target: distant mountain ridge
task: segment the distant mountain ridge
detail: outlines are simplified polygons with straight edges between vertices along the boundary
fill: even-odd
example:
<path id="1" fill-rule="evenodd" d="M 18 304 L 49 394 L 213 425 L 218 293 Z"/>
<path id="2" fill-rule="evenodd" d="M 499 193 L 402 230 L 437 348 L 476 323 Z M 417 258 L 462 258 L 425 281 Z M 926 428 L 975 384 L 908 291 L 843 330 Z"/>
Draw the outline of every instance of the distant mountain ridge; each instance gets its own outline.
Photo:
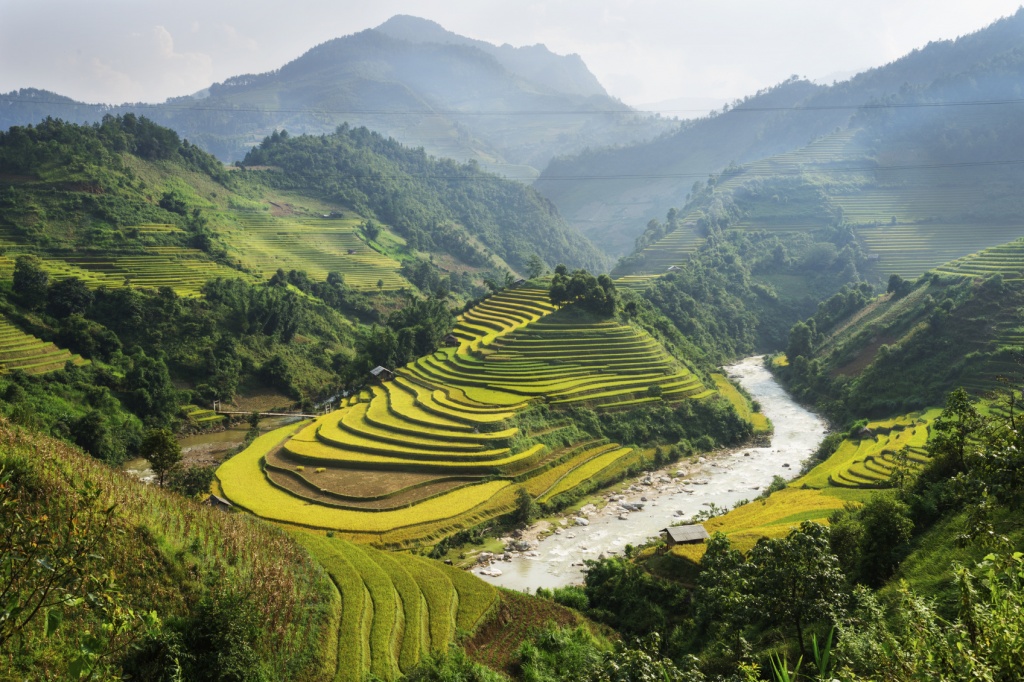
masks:
<path id="1" fill-rule="evenodd" d="M 0 128 L 35 123 L 48 116 L 81 123 L 98 121 L 104 115 L 134 112 L 177 131 L 183 137 L 226 161 L 238 160 L 275 129 L 298 134 L 328 134 L 343 123 L 370 128 L 434 155 L 481 163 L 483 167 L 525 180 L 533 179 L 553 156 L 574 153 L 592 145 L 598 147 L 648 139 L 667 129 L 671 123 L 641 115 L 607 94 L 577 55 L 558 56 L 541 45 L 526 47 L 497 46 L 451 33 L 434 22 L 400 15 L 378 27 L 322 43 L 275 71 L 234 76 L 192 95 L 174 98 L 160 104 L 87 105 L 44 91 L 27 89 L 5 95 L 0 112 Z"/>
<path id="2" fill-rule="evenodd" d="M 1020 98 L 1020 67 L 1024 60 L 1024 10 L 977 32 L 954 40 L 934 42 L 888 64 L 864 72 L 847 81 L 828 86 L 794 78 L 745 99 L 725 112 L 685 123 L 677 132 L 642 144 L 586 152 L 553 161 L 534 185 L 557 205 L 561 213 L 601 248 L 614 255 L 627 254 L 649 220 L 664 217 L 669 208 L 683 206 L 694 183 L 733 164 L 745 164 L 796 149 L 854 123 L 863 124 L 864 115 L 888 104 L 916 106 L 946 102 Z"/>
<path id="3" fill-rule="evenodd" d="M 574 54 L 561 56 L 553 53 L 543 44 L 515 47 L 508 44 L 496 46 L 484 41 L 467 38 L 446 30 L 436 22 L 408 15 L 397 15 L 373 29 L 393 38 L 415 43 L 455 44 L 476 48 L 494 57 L 507 69 L 525 79 L 561 93 L 584 96 L 609 96 L 578 55 Z"/>

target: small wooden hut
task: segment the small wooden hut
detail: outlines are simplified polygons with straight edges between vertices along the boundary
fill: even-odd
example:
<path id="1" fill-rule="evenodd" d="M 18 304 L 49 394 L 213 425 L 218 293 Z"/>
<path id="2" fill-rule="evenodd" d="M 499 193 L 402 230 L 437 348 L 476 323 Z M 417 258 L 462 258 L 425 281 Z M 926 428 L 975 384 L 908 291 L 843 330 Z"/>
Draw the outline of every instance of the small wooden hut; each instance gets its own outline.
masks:
<path id="1" fill-rule="evenodd" d="M 693 525 L 673 526 L 662 529 L 661 533 L 665 533 L 667 545 L 671 547 L 677 544 L 697 544 L 702 543 L 708 539 L 709 535 L 705 528 L 700 524 L 691 524 Z"/>
<path id="2" fill-rule="evenodd" d="M 206 504 L 216 509 L 224 511 L 230 511 L 233 509 L 233 505 L 227 500 L 211 493 L 205 501 Z"/>

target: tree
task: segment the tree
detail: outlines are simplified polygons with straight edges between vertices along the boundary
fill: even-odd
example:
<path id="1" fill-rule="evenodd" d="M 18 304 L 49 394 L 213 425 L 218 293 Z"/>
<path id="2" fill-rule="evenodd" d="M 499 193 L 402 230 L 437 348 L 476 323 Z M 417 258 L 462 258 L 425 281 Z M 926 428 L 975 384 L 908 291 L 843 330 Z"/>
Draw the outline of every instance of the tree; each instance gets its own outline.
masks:
<path id="1" fill-rule="evenodd" d="M 211 485 L 215 477 L 216 466 L 192 466 L 185 468 L 179 468 L 170 472 L 168 483 L 170 489 L 186 497 L 195 497 L 199 495 L 209 493 Z"/>
<path id="2" fill-rule="evenodd" d="M 74 314 L 84 314 L 93 300 L 93 294 L 87 287 L 84 281 L 76 277 L 71 277 L 55 283 L 49 287 L 47 294 L 47 312 L 58 319 L 62 319 Z"/>
<path id="3" fill-rule="evenodd" d="M 616 311 L 617 301 L 613 282 L 606 274 L 596 278 L 584 269 L 574 271 L 571 277 L 564 273 L 564 266 L 558 266 L 549 288 L 549 297 L 552 304 L 556 306 L 577 302 L 588 311 L 602 317 L 611 317 Z"/>
<path id="4" fill-rule="evenodd" d="M 796 357 L 809 357 L 812 351 L 812 345 L 814 333 L 814 329 L 803 321 L 798 321 L 791 329 L 789 336 L 789 341 L 786 351 L 787 357 L 791 363 Z"/>
<path id="5" fill-rule="evenodd" d="M 806 521 L 783 538 L 761 538 L 749 554 L 747 563 L 750 569 L 753 600 L 757 610 L 767 622 L 792 627 L 802 655 L 806 659 L 804 630 L 809 623 L 834 619 L 842 612 L 846 596 L 846 581 L 837 557 L 830 550 L 828 529 L 820 524 Z"/>
<path id="6" fill-rule="evenodd" d="M 182 458 L 180 446 L 171 431 L 166 428 L 149 430 L 142 443 L 140 454 L 143 458 L 147 459 L 157 477 L 159 485 L 163 487 L 165 479 L 168 473 L 178 466 Z"/>
<path id="7" fill-rule="evenodd" d="M 528 279 L 533 279 L 541 276 L 545 272 L 546 267 L 542 259 L 538 254 L 534 253 L 529 258 L 526 265 L 526 271 Z"/>
<path id="8" fill-rule="evenodd" d="M 974 406 L 970 397 L 963 388 L 959 388 L 948 394 L 944 409 L 932 426 L 933 432 L 928 444 L 929 453 L 937 462 L 939 467 L 949 474 L 966 471 L 967 467 L 967 453 L 968 441 L 983 425 L 984 421 Z"/>
<path id="9" fill-rule="evenodd" d="M 891 494 L 880 494 L 871 498 L 858 512 L 863 531 L 860 543 L 861 562 L 860 575 L 869 584 L 876 587 L 881 586 L 884 581 L 891 576 L 903 557 L 912 535 L 914 524 L 910 517 L 910 508 Z"/>
<path id="10" fill-rule="evenodd" d="M 728 537 L 720 532 L 715 532 L 708 541 L 705 553 L 700 562 L 701 571 L 698 577 L 698 587 L 694 595 L 696 621 L 704 630 L 729 637 L 735 653 L 739 653 L 744 625 L 749 622 L 752 615 L 751 605 L 749 571 L 742 553 L 732 548 Z"/>
<path id="11" fill-rule="evenodd" d="M 535 501 L 528 491 L 522 487 L 517 490 L 517 498 L 516 509 L 513 515 L 514 520 L 518 524 L 527 525 L 533 522 L 539 514 L 539 509 Z"/>
<path id="12" fill-rule="evenodd" d="M 165 423 L 173 418 L 178 409 L 178 397 L 170 378 L 168 368 L 162 359 L 148 356 L 139 348 L 131 357 L 131 366 L 122 383 L 122 387 L 131 397 L 130 407 L 141 417 L 155 423 Z"/>
<path id="13" fill-rule="evenodd" d="M 42 266 L 42 261 L 34 255 L 23 255 L 16 258 L 13 276 L 13 290 L 19 297 L 26 308 L 37 309 L 45 303 L 47 297 L 49 276 Z"/>
<path id="14" fill-rule="evenodd" d="M 380 226 L 374 220 L 367 220 L 362 226 L 362 230 L 368 241 L 374 241 L 379 237 L 381 230 Z"/>

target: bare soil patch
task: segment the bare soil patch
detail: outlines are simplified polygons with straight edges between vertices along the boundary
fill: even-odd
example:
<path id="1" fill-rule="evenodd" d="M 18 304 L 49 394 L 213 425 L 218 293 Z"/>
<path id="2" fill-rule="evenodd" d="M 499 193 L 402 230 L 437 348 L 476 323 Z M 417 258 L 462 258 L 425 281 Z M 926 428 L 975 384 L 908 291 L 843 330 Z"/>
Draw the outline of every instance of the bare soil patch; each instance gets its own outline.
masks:
<path id="1" fill-rule="evenodd" d="M 835 370 L 832 376 L 849 375 L 854 375 L 858 374 L 866 368 L 874 359 L 879 349 L 882 345 L 894 343 L 897 339 L 891 336 L 880 336 L 875 337 L 871 342 L 859 352 L 855 358 L 845 365 Z"/>
<path id="2" fill-rule="evenodd" d="M 467 481 L 438 481 L 400 492 L 384 499 L 362 501 L 338 498 L 313 485 L 304 477 L 297 473 L 268 469 L 265 474 L 272 482 L 293 493 L 304 498 L 326 506 L 354 507 L 369 510 L 381 510 L 405 507 L 430 497 L 467 485 Z M 319 482 L 319 478 L 328 472 L 310 473 L 309 477 Z M 361 472 L 349 472 L 358 476 Z"/>

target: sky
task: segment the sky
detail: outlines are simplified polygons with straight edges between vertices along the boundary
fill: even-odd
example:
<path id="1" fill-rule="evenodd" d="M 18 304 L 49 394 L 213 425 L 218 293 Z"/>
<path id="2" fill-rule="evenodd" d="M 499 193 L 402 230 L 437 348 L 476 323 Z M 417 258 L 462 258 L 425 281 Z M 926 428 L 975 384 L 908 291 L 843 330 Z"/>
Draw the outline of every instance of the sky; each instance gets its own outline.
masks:
<path id="1" fill-rule="evenodd" d="M 395 14 L 409 14 L 434 20 L 452 32 L 497 44 L 528 45 L 542 43 L 558 54 L 578 53 L 608 92 L 628 104 L 686 115 L 688 106 L 701 113 L 797 75 L 828 83 L 889 62 L 931 41 L 956 38 L 1015 12 L 1022 0 L 649 0 L 293 0 L 284 3 L 255 0 L 0 0 L 0 94 L 27 87 L 44 89 L 91 103 L 155 102 L 195 92 L 231 76 L 274 70 L 321 42 L 377 26 Z"/>

